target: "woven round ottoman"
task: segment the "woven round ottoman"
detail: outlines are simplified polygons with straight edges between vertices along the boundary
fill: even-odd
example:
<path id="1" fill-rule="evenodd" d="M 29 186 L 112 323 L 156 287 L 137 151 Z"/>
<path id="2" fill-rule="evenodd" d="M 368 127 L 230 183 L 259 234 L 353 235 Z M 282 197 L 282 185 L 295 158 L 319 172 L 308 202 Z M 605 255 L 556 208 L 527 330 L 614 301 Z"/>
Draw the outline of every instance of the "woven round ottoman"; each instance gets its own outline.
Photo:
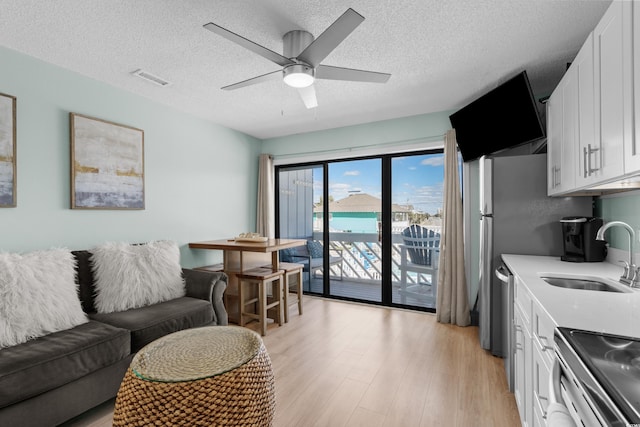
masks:
<path id="1" fill-rule="evenodd" d="M 186 330 L 170 334 L 147 345 L 137 353 L 126 373 L 116 398 L 113 422 L 115 426 L 272 426 L 275 407 L 274 377 L 269 356 L 259 335 L 245 328 L 233 326 L 214 326 Z"/>

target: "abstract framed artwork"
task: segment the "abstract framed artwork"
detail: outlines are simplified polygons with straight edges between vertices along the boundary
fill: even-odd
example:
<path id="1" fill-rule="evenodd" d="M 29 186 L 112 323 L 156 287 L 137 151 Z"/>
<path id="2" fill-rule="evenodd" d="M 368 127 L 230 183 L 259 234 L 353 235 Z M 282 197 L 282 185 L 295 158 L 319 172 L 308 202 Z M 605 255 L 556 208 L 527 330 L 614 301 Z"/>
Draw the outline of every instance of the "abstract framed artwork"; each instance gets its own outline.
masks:
<path id="1" fill-rule="evenodd" d="M 140 210 L 145 208 L 144 179 L 144 130 L 74 113 L 70 113 L 71 157 L 71 209 L 127 209 Z"/>
<path id="2" fill-rule="evenodd" d="M 0 93 L 0 207 L 16 207 L 17 203 L 16 194 L 17 187 L 16 182 L 17 175 L 16 170 L 16 97 Z"/>

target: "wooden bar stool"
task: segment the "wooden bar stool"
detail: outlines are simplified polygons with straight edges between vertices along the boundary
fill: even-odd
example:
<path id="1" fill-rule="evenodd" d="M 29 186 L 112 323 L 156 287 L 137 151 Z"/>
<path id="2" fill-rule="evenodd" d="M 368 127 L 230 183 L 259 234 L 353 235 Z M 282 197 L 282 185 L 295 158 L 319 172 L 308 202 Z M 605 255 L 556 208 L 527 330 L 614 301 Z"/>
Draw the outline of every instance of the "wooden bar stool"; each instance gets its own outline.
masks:
<path id="1" fill-rule="evenodd" d="M 283 292 L 284 302 L 284 319 L 287 323 L 289 319 L 289 306 L 293 303 L 297 303 L 299 315 L 302 315 L 303 311 L 302 305 L 303 285 L 303 264 L 283 262 L 280 262 L 279 267 L 284 270 L 284 288 Z M 289 300 L 289 291 L 293 288 L 296 294 L 296 299 L 291 302 Z"/>
<path id="2" fill-rule="evenodd" d="M 275 311 L 274 319 L 280 327 L 283 323 L 283 300 L 284 270 L 279 270 L 274 272 L 269 268 L 256 268 L 238 274 L 238 291 L 240 310 L 239 321 L 239 325 L 242 326 L 246 325 L 245 318 L 253 319 L 258 321 L 262 336 L 266 335 L 267 327 L 267 319 L 269 310 Z M 247 311 L 247 306 L 258 304 L 256 312 Z M 268 285 L 271 285 L 271 296 L 268 295 Z M 257 289 L 257 297 L 254 297 L 255 291 Z M 251 289 L 255 290 L 250 295 Z"/>

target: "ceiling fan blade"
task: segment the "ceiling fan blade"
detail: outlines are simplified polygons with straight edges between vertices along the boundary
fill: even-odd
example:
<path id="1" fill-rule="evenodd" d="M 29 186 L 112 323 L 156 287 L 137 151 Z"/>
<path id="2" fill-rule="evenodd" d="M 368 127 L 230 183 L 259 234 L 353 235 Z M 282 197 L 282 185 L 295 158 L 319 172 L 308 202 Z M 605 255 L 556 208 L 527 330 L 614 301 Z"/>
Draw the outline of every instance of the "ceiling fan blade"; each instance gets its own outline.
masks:
<path id="1" fill-rule="evenodd" d="M 226 90 L 233 90 L 271 80 L 282 79 L 282 70 L 276 70 L 278 71 L 268 73 L 263 75 L 252 78 L 230 85 L 220 88 Z"/>
<path id="2" fill-rule="evenodd" d="M 204 28 L 217 34 L 273 62 L 284 67 L 284 66 L 294 64 L 295 62 L 271 50 L 228 30 L 213 23 L 208 23 L 203 26 Z"/>
<path id="3" fill-rule="evenodd" d="M 392 74 L 346 68 L 323 65 L 319 65 L 315 71 L 315 77 L 318 79 L 339 80 L 378 83 L 384 83 L 388 81 L 391 75 Z"/>
<path id="4" fill-rule="evenodd" d="M 307 109 L 316 108 L 318 105 L 314 85 L 309 86 L 304 88 L 299 88 L 298 91 Z"/>
<path id="5" fill-rule="evenodd" d="M 334 50 L 365 18 L 350 8 L 342 15 L 308 46 L 304 50 L 297 58 L 297 59 L 306 63 L 314 67 L 314 68 Z"/>

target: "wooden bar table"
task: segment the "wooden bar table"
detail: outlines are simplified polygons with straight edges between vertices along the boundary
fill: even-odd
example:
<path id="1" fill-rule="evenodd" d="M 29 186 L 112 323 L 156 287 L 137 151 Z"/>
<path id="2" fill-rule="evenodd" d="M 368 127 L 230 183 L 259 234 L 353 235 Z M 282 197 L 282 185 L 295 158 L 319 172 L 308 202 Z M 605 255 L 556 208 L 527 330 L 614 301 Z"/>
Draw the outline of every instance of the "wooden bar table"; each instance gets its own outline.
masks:
<path id="1" fill-rule="evenodd" d="M 222 239 L 189 243 L 189 248 L 195 249 L 218 250 L 223 250 L 223 269 L 229 278 L 227 289 L 224 296 L 225 305 L 229 313 L 230 320 L 237 322 L 239 313 L 238 300 L 238 274 L 254 268 L 270 264 L 273 271 L 279 270 L 279 250 L 306 245 L 306 239 L 269 239 L 265 241 L 256 241 L 241 239 Z M 230 299 L 235 299 L 235 303 L 232 307 Z"/>

